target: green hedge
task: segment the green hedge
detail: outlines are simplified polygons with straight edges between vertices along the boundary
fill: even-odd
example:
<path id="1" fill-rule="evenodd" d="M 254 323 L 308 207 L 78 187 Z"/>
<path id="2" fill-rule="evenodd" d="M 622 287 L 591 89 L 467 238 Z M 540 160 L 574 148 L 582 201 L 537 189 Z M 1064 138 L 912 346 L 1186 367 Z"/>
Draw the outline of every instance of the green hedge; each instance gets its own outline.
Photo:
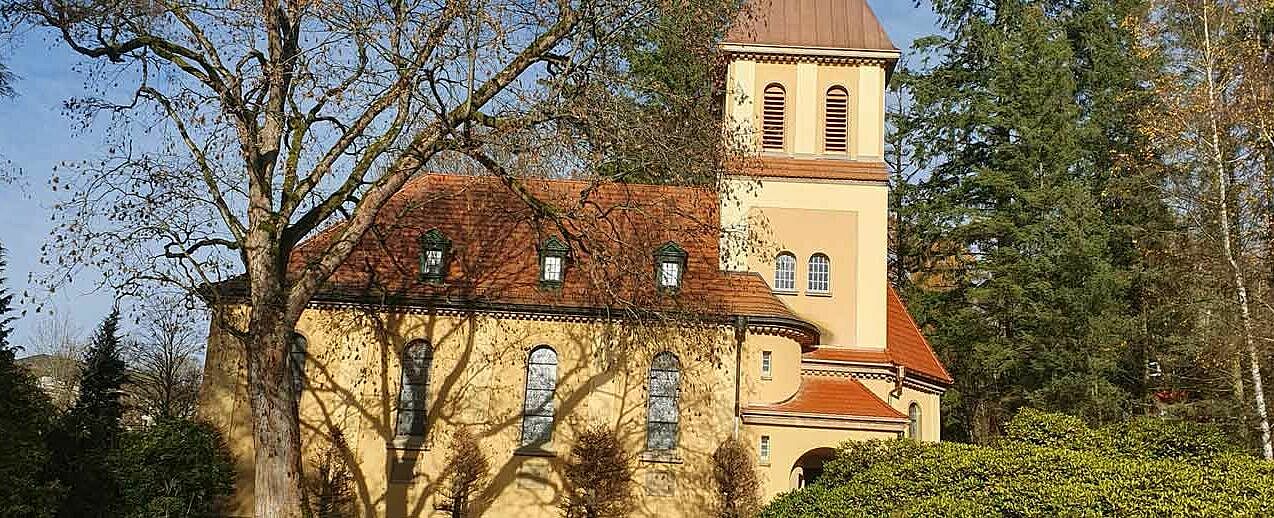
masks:
<path id="1" fill-rule="evenodd" d="M 906 440 L 847 443 L 827 466 L 821 479 L 812 486 L 780 496 L 763 511 L 763 517 L 935 516 L 940 517 L 1060 517 L 1274 516 L 1274 465 L 1238 451 L 1214 430 L 1193 425 L 1145 419 L 1093 430 L 1074 417 L 1026 411 L 1012 421 L 1003 440 L 993 446 L 975 446 L 955 443 L 921 444 Z"/>
<path id="2" fill-rule="evenodd" d="M 192 420 L 161 421 L 144 429 L 126 433 L 111 453 L 110 462 L 121 491 L 118 515 L 129 518 L 166 518 L 215 516 L 216 505 L 233 491 L 233 465 L 220 435 L 210 425 Z"/>

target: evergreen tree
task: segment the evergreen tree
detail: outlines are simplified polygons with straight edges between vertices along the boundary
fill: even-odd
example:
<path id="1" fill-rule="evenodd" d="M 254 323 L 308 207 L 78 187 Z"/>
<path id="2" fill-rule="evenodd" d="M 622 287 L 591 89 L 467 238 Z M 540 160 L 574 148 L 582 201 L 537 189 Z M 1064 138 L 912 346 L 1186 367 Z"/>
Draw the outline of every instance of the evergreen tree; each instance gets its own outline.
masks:
<path id="1" fill-rule="evenodd" d="M 123 412 L 121 387 L 126 380 L 126 367 L 122 357 L 122 346 L 119 334 L 119 310 L 116 306 L 99 326 L 88 349 L 78 397 L 74 405 L 63 418 L 59 432 L 54 440 L 55 465 L 61 472 L 61 479 L 71 493 L 59 511 L 59 516 L 70 517 L 114 516 L 117 510 L 119 489 L 109 468 L 108 455 L 121 430 L 120 422 Z"/>
<path id="2" fill-rule="evenodd" d="M 0 505 L 0 516 L 13 517 L 34 517 L 51 516 L 61 493 L 46 468 L 49 456 L 46 440 L 54 409 L 28 372 L 15 362 L 17 349 L 8 342 L 12 332 L 11 323 L 17 319 L 12 314 L 12 295 L 7 291 L 3 275 L 5 268 L 4 249 L 0 246 L 0 438 L 4 439 L 0 451 Z"/>
<path id="3" fill-rule="evenodd" d="M 928 175 L 904 191 L 895 220 L 907 242 L 896 244 L 895 253 L 915 254 L 895 262 L 916 269 L 905 276 L 911 305 L 957 381 L 945 399 L 945 436 L 982 442 L 999 433 L 1001 425 L 1017 408 L 1028 404 L 1104 422 L 1143 411 L 1147 390 L 1144 383 L 1145 345 L 1173 328 L 1149 330 L 1145 301 L 1167 276 L 1145 261 L 1147 248 L 1166 246 L 1144 236 L 1160 236 L 1171 227 L 1171 217 L 1158 197 L 1144 197 L 1146 172 L 1154 163 L 1142 156 L 1135 126 L 1127 123 L 1149 99 L 1143 82 L 1154 67 L 1153 57 L 1135 52 L 1135 37 L 1125 22 L 1144 9 L 1143 2 L 1114 0 L 1081 2 L 1013 0 L 993 3 L 935 2 L 935 10 L 950 37 L 931 36 L 917 42 L 922 55 L 938 61 L 898 75 L 899 84 L 913 100 L 905 117 L 895 117 L 893 135 L 905 134 L 907 150 L 891 152 L 916 160 Z"/>

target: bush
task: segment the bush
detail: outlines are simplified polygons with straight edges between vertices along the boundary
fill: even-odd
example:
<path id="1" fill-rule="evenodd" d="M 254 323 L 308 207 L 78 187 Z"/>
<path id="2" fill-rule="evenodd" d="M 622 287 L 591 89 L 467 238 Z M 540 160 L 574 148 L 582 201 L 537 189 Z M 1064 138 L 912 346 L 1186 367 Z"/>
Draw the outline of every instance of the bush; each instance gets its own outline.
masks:
<path id="1" fill-rule="evenodd" d="M 767 517 L 808 516 L 948 516 L 953 517 L 1050 516 L 1274 516 L 1274 464 L 1233 452 L 1211 429 L 1193 425 L 1136 420 L 1095 430 L 1065 416 L 1027 412 L 1009 425 L 1009 435 L 993 447 L 951 443 L 919 444 L 907 440 L 846 443 L 815 485 L 780 496 L 761 513 Z"/>
<path id="2" fill-rule="evenodd" d="M 147 429 L 123 433 L 111 456 L 120 490 L 122 515 L 129 517 L 191 517 L 214 516 L 216 503 L 231 493 L 233 486 L 233 467 L 220 435 L 210 425 L 188 420 L 159 421 Z"/>
<path id="3" fill-rule="evenodd" d="M 461 428 L 453 435 L 448 463 L 449 472 L 447 485 L 444 489 L 444 495 L 452 518 L 461 518 L 478 515 L 476 502 L 474 496 L 479 490 L 489 475 L 489 463 L 482 451 L 479 443 L 467 429 Z"/>
<path id="4" fill-rule="evenodd" d="M 561 507 L 566 518 L 604 518 L 626 516 L 630 512 L 632 480 L 630 464 L 617 437 L 609 431 L 599 426 L 584 431 L 578 436 L 564 467 L 565 481 L 565 492 Z"/>
<path id="5" fill-rule="evenodd" d="M 317 518 L 345 518 L 355 516 L 354 508 L 356 497 L 353 488 L 353 477 L 347 461 L 350 455 L 346 439 L 340 430 L 332 427 L 329 433 L 329 442 L 316 463 L 314 473 L 308 479 L 313 515 Z"/>
<path id="6" fill-rule="evenodd" d="M 735 439 L 729 439 L 718 447 L 713 456 L 714 466 L 714 475 L 720 500 L 717 516 L 721 518 L 745 518 L 753 516 L 759 506 L 759 485 L 752 454 L 742 442 Z"/>
<path id="7" fill-rule="evenodd" d="M 57 483 L 55 475 L 47 470 L 50 454 L 46 444 L 48 432 L 52 425 L 53 407 L 24 368 L 13 361 L 13 351 L 0 347 L 0 439 L 0 501 L 0 517 L 50 517 L 60 504 L 64 489 Z"/>

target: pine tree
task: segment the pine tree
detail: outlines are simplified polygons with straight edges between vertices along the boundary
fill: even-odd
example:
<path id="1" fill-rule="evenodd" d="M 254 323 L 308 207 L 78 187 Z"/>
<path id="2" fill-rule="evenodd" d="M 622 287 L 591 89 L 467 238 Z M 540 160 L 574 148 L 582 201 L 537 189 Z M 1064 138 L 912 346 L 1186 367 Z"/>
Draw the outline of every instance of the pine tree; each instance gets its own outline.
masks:
<path id="1" fill-rule="evenodd" d="M 1142 288 L 1158 274 L 1144 262 L 1143 234 L 1156 235 L 1172 222 L 1161 201 L 1136 189 L 1147 165 L 1141 161 L 1135 127 L 1126 122 L 1146 100 L 1143 74 L 1154 70 L 1152 58 L 1134 52 L 1135 39 L 1124 22 L 1145 7 L 1141 1 L 1047 2 L 1013 0 L 986 5 L 964 2 L 935 2 L 935 10 L 951 37 L 925 37 L 917 45 L 937 63 L 899 74 L 900 85 L 914 100 L 907 115 L 894 121 L 911 146 L 904 152 L 929 174 L 905 191 L 895 218 L 907 240 L 895 250 L 916 255 L 895 262 L 917 269 L 907 279 L 909 300 L 958 382 L 945 399 L 946 437 L 987 441 L 1018 407 L 1031 405 L 1105 421 L 1144 411 L 1144 355 L 1135 351 L 1147 342 Z"/>
<path id="2" fill-rule="evenodd" d="M 0 516 L 15 517 L 33 517 L 50 516 L 61 493 L 46 468 L 49 456 L 46 440 L 54 409 L 26 369 L 15 362 L 16 350 L 9 342 L 14 320 L 12 304 L 13 296 L 7 291 L 3 275 L 5 268 L 4 249 L 0 246 L 0 436 L 4 443 L 0 450 L 0 502 Z"/>
<path id="3" fill-rule="evenodd" d="M 59 516 L 74 517 L 113 516 L 119 502 L 117 485 L 112 476 L 108 461 L 108 455 L 121 431 L 120 421 L 123 413 L 122 394 L 121 389 L 126 380 L 126 366 L 122 358 L 122 345 L 119 333 L 119 310 L 116 306 L 99 326 L 88 349 L 79 394 L 75 403 L 60 423 L 59 432 L 54 440 L 54 463 L 61 472 L 60 478 L 71 494 L 59 511 Z"/>

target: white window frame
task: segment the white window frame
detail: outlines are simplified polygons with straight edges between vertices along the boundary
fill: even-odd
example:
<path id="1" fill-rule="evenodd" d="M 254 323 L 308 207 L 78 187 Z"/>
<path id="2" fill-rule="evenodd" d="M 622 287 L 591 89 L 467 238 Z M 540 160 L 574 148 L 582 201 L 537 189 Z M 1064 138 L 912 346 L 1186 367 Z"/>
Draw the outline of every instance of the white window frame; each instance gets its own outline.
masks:
<path id="1" fill-rule="evenodd" d="M 775 258 L 774 291 L 784 293 L 796 293 L 796 277 L 797 263 L 796 256 L 789 252 L 782 252 Z M 782 268 L 784 261 L 790 261 L 790 271 Z"/>
<path id="2" fill-rule="evenodd" d="M 542 281 L 551 282 L 562 282 L 563 258 L 557 255 L 546 255 L 544 258 Z"/>
<path id="3" fill-rule="evenodd" d="M 681 263 L 674 261 L 662 261 L 660 271 L 660 286 L 664 288 L 679 288 L 681 275 Z"/>
<path id="4" fill-rule="evenodd" d="M 761 358 L 761 378 L 764 380 L 772 379 L 773 365 L 772 351 L 765 350 L 767 351 L 762 351 Z"/>
<path id="5" fill-rule="evenodd" d="M 830 258 L 826 254 L 818 253 L 811 255 L 807 263 L 807 291 L 816 294 L 826 294 L 830 293 Z M 821 260 L 821 271 L 815 269 L 816 260 Z M 816 287 L 816 281 L 821 281 L 821 286 Z"/>
<path id="6" fill-rule="evenodd" d="M 759 440 L 758 453 L 759 459 L 762 464 L 769 464 L 772 444 L 771 443 L 771 437 L 768 435 L 761 435 Z"/>

